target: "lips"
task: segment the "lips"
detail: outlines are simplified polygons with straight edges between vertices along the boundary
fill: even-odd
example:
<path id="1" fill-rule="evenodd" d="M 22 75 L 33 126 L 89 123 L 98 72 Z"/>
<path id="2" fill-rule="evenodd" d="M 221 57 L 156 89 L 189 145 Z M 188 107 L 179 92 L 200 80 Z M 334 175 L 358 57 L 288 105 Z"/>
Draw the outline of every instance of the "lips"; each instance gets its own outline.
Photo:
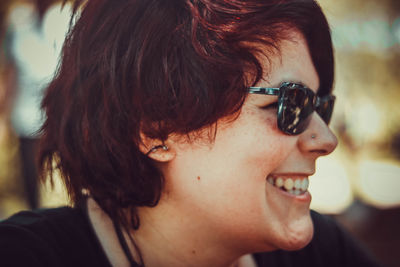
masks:
<path id="1" fill-rule="evenodd" d="M 288 193 L 293 195 L 298 196 L 305 194 L 307 192 L 309 184 L 308 176 L 285 176 L 273 175 L 269 175 L 267 178 L 268 183 Z"/>

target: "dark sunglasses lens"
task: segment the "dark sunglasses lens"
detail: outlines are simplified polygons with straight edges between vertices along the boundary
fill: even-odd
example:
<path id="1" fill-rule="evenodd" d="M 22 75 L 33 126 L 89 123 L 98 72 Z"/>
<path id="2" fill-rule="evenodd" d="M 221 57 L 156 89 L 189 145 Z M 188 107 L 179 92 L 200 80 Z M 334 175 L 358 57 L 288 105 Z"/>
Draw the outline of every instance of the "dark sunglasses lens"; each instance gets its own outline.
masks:
<path id="1" fill-rule="evenodd" d="M 334 97 L 325 97 L 327 98 L 323 98 L 320 103 L 316 109 L 317 112 L 327 125 L 328 124 L 329 124 L 333 112 L 334 104 Z"/>
<path id="2" fill-rule="evenodd" d="M 313 111 L 313 93 L 303 89 L 304 88 L 291 88 L 287 89 L 281 90 L 280 101 L 278 112 L 278 125 L 281 130 L 286 133 L 292 135 L 299 134 L 305 130 L 309 124 L 310 120 L 310 115 Z"/>

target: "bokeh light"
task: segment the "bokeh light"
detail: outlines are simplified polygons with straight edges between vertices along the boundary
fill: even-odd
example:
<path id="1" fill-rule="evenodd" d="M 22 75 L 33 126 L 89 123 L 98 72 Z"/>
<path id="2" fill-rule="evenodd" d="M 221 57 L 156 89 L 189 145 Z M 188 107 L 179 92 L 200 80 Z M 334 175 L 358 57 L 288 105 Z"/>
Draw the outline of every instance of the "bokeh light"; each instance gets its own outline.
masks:
<path id="1" fill-rule="evenodd" d="M 363 160 L 359 165 L 359 189 L 360 195 L 363 199 L 365 201 L 371 205 L 382 208 L 391 208 L 400 206 L 400 195 L 399 191 L 400 187 L 400 163 L 394 161 L 390 162 L 371 160 Z"/>
<path id="2" fill-rule="evenodd" d="M 310 183 L 309 190 L 312 196 L 311 208 L 319 211 L 323 213 L 338 214 L 344 211 L 353 202 L 353 193 L 352 189 L 345 166 L 340 161 L 335 155 L 334 157 L 324 158 L 320 158 L 317 163 L 316 174 L 310 177 Z"/>

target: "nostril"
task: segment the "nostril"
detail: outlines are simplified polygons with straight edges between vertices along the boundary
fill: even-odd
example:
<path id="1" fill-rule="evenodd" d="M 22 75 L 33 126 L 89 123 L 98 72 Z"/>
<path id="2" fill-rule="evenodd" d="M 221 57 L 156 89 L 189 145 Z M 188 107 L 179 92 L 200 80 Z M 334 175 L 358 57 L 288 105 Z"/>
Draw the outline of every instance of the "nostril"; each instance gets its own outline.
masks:
<path id="1" fill-rule="evenodd" d="M 322 149 L 316 149 L 314 150 L 310 150 L 311 153 L 315 153 L 321 155 L 326 155 L 330 153 L 328 150 Z"/>

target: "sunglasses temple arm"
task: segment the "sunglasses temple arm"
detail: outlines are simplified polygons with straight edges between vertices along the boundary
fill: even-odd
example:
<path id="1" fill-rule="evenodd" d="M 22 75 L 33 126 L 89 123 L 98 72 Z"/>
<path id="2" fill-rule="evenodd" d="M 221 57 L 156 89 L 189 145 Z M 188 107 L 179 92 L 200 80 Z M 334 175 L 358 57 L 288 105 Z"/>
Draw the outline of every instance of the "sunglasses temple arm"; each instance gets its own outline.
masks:
<path id="1" fill-rule="evenodd" d="M 279 95 L 280 89 L 281 88 L 275 88 L 257 87 L 249 87 L 249 93 L 256 94 L 273 95 Z"/>

